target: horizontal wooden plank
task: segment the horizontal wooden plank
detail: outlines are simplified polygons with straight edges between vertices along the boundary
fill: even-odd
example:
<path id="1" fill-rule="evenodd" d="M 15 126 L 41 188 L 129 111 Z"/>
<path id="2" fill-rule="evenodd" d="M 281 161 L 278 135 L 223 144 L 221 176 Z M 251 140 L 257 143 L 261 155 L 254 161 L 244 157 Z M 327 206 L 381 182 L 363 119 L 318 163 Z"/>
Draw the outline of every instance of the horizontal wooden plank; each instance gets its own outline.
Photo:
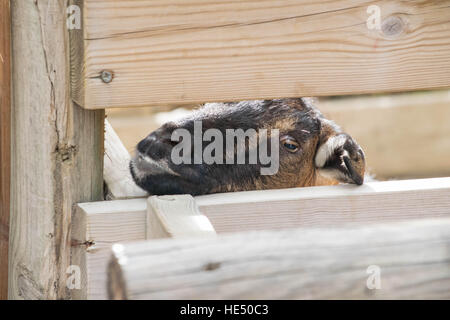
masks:
<path id="1" fill-rule="evenodd" d="M 86 108 L 97 108 L 197 103 L 211 101 L 229 101 L 286 97 L 333 95 L 440 88 L 450 87 L 450 55 L 450 1 L 399 1 L 344 0 L 320 1 L 292 0 L 282 2 L 273 0 L 252 1 L 168 0 L 161 1 L 139 0 L 85 0 L 84 5 L 84 30 L 72 31 L 78 34 L 79 43 L 72 43 L 73 65 L 72 91 L 75 101 Z M 371 16 L 367 10 L 372 4 L 380 8 L 380 27 L 370 30 L 366 23 Z M 111 79 L 100 77 L 103 71 L 110 71 Z"/>
<path id="2" fill-rule="evenodd" d="M 305 226 L 320 227 L 350 224 L 366 224 L 376 222 L 389 222 L 420 218 L 442 217 L 450 214 L 450 178 L 434 178 L 432 179 L 404 180 L 366 183 L 362 186 L 345 185 L 241 192 L 208 195 L 195 197 L 199 210 L 210 219 L 216 231 L 221 233 L 265 229 L 274 229 Z M 131 241 L 146 238 L 146 214 L 147 206 L 146 199 L 132 199 L 78 204 L 78 207 L 87 214 L 88 233 L 87 237 L 95 242 L 97 248 L 105 248 L 117 242 Z"/>
<path id="3" fill-rule="evenodd" d="M 83 278 L 82 283 L 83 288 L 75 298 L 80 299 L 106 299 L 106 276 L 105 272 L 110 251 L 110 246 L 120 238 L 124 241 L 129 241 L 133 239 L 155 239 L 171 237 L 176 238 L 195 237 L 208 238 L 215 237 L 216 233 L 207 217 L 200 213 L 193 197 L 189 195 L 180 195 L 176 196 L 153 196 L 146 199 L 136 199 L 133 204 L 126 201 L 113 201 L 105 202 L 103 208 L 95 208 L 95 204 L 79 204 L 74 219 L 74 225 L 73 242 L 76 248 L 74 252 L 75 257 L 74 261 L 78 261 Z M 108 213 L 113 215 L 119 212 L 123 214 L 121 222 L 115 217 L 107 223 L 101 222 L 102 215 Z"/>
<path id="4" fill-rule="evenodd" d="M 106 270 L 110 246 L 117 242 L 133 241 L 146 239 L 146 199 L 136 199 L 132 200 L 119 200 L 80 204 L 76 208 L 72 222 L 72 237 L 71 241 L 74 248 L 72 261 L 80 267 L 81 275 L 81 286 L 82 290 L 75 290 L 74 299 L 106 299 Z M 104 220 L 105 217 L 110 215 L 111 220 Z"/>
<path id="5" fill-rule="evenodd" d="M 338 186 L 272 190 L 268 192 L 249 192 L 209 195 L 195 198 L 201 211 L 208 217 L 218 233 L 256 230 L 279 229 L 304 226 L 319 227 L 335 227 L 348 224 L 359 224 L 363 225 L 379 222 L 392 222 L 418 218 L 443 217 L 450 213 L 450 178 L 407 180 L 397 181 L 375 182 L 367 183 L 360 187 L 352 185 L 342 185 Z"/>
<path id="6" fill-rule="evenodd" d="M 450 178 L 426 179 L 367 183 L 360 187 L 348 185 L 245 192 L 211 195 L 194 197 L 201 213 L 206 215 L 218 233 L 302 227 L 324 227 L 339 228 L 351 225 L 366 225 L 418 219 L 448 217 L 450 213 Z M 78 204 L 77 215 L 83 217 L 85 228 L 84 234 L 78 238 L 78 242 L 88 242 L 87 253 L 87 273 L 90 279 L 88 297 L 93 299 L 106 298 L 105 284 L 106 274 L 98 270 L 105 270 L 110 247 L 115 243 L 142 240 L 152 237 L 147 232 L 147 199 L 132 199 Z"/>
<path id="7" fill-rule="evenodd" d="M 341 229 L 295 229 L 283 231 L 236 234 L 208 240 L 159 240 L 125 244 L 116 244 L 113 248 L 113 259 L 109 266 L 109 296 L 113 299 L 450 299 L 450 270 L 449 266 L 450 252 L 450 218 L 435 220 L 429 220 Z"/>

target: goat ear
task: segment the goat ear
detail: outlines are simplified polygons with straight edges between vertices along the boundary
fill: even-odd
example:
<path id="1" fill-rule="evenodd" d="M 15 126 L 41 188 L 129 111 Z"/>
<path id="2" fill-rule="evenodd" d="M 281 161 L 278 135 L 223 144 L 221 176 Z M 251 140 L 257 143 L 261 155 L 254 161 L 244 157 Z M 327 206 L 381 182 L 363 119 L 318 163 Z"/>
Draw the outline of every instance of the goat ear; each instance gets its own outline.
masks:
<path id="1" fill-rule="evenodd" d="M 340 135 L 329 137 L 324 144 L 323 142 L 318 148 L 315 159 L 315 165 L 321 175 L 329 179 L 333 179 L 345 183 L 353 183 L 359 185 L 363 184 L 365 168 L 365 157 L 363 152 L 359 145 L 347 134 L 338 134 Z"/>

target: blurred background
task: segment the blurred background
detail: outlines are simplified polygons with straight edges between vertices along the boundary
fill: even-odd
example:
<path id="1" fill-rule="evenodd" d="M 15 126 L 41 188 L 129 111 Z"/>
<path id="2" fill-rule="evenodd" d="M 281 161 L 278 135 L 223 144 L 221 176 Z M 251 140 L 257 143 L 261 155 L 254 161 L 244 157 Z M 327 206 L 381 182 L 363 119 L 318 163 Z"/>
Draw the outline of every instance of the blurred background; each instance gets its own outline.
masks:
<path id="1" fill-rule="evenodd" d="M 319 98 L 317 106 L 327 118 L 333 120 L 347 132 L 355 138 L 365 151 L 369 172 L 374 178 L 380 180 L 450 176 L 450 91 L 446 91 L 419 92 L 383 95 L 373 95 Z M 133 155 L 136 144 L 150 133 L 166 122 L 176 120 L 190 113 L 196 106 L 170 107 L 154 107 L 130 109 L 107 109 L 107 118 L 129 152 Z"/>

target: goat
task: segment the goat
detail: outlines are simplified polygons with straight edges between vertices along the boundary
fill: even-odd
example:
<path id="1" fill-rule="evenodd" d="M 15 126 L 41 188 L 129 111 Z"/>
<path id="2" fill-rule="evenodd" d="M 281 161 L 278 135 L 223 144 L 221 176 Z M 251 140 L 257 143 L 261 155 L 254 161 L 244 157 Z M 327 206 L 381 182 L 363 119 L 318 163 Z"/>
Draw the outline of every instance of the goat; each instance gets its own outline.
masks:
<path id="1" fill-rule="evenodd" d="M 245 101 L 233 103 L 212 103 L 206 104 L 191 115 L 179 121 L 167 123 L 149 135 L 137 145 L 136 155 L 130 162 L 131 174 L 137 185 L 153 195 L 174 194 L 184 194 L 199 195 L 224 192 L 288 188 L 335 184 L 340 182 L 361 185 L 364 179 L 365 165 L 365 157 L 362 149 L 351 136 L 345 133 L 333 122 L 326 119 L 314 105 L 311 98 L 291 98 L 288 99 Z M 184 151 L 183 158 L 191 161 L 180 163 L 173 159 L 174 151 L 178 144 L 175 133 L 181 129 L 195 137 L 196 125 L 199 121 L 202 135 L 210 129 L 215 129 L 217 133 L 227 134 L 230 129 L 259 130 L 258 137 L 272 146 L 271 157 L 276 152 L 279 156 L 279 168 L 274 174 L 266 175 L 261 173 L 265 164 L 260 159 L 255 162 L 243 164 L 227 164 L 229 159 L 235 159 L 239 150 L 245 150 L 245 160 L 249 160 L 251 152 L 257 149 L 248 135 L 246 142 L 233 140 L 231 154 L 229 149 L 223 156 L 212 151 L 213 156 L 223 157 L 223 161 L 212 163 L 195 160 L 195 149 L 206 152 L 204 141 L 183 137 L 189 149 Z M 277 129 L 278 134 L 261 135 L 261 129 L 272 130 Z M 216 146 L 225 146 L 227 142 L 218 140 L 215 136 Z"/>

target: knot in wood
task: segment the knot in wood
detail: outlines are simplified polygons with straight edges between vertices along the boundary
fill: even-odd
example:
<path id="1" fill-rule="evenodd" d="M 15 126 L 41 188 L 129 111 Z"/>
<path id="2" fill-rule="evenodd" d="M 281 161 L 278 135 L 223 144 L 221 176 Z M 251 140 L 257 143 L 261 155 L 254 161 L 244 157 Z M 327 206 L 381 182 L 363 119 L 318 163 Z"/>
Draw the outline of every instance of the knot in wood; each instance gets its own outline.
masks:
<path id="1" fill-rule="evenodd" d="M 403 32 L 404 28 L 404 23 L 402 19 L 400 17 L 396 16 L 390 16 L 383 21 L 381 29 L 384 36 L 391 37 L 397 36 L 401 34 Z"/>
<path id="2" fill-rule="evenodd" d="M 219 262 L 211 262 L 209 263 L 204 266 L 204 270 L 207 271 L 213 271 L 219 269 L 221 267 L 221 263 Z"/>

